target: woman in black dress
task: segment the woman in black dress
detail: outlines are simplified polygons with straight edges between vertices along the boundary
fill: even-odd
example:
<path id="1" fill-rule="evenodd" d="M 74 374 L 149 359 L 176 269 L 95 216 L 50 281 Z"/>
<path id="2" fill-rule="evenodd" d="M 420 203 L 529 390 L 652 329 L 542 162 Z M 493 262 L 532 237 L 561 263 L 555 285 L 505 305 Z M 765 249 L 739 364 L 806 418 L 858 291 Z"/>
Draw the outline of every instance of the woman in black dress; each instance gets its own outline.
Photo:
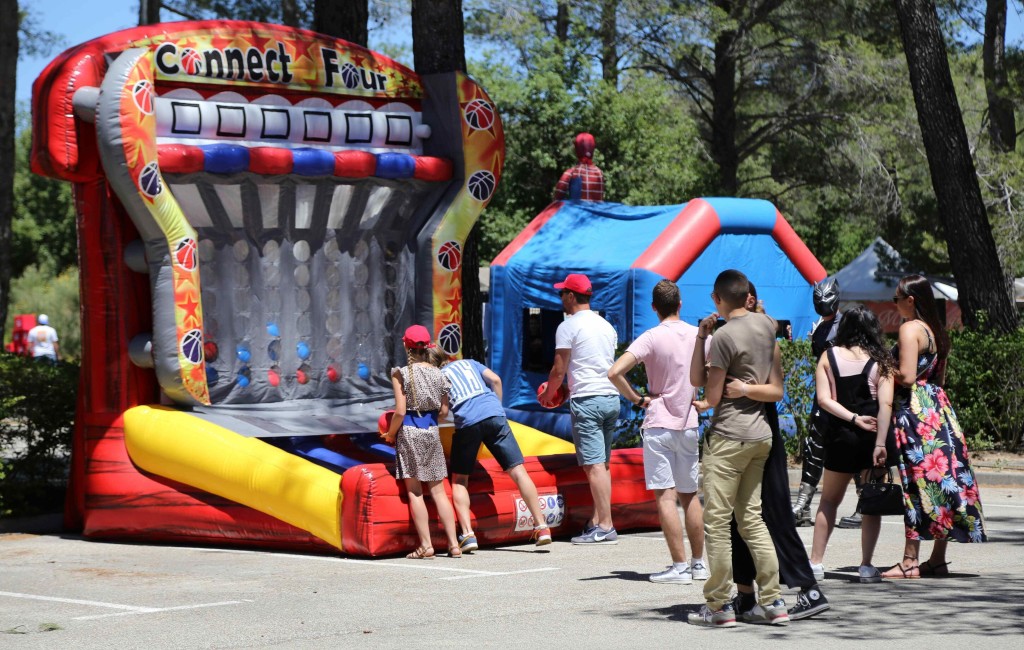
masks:
<path id="1" fill-rule="evenodd" d="M 822 491 L 816 516 L 810 561 L 817 578 L 823 577 L 824 570 L 822 563 L 828 541 L 834 528 L 837 509 L 853 476 L 885 463 L 885 442 L 890 426 L 896 368 L 894 360 L 884 345 L 881 326 L 877 317 L 865 307 L 859 306 L 845 312 L 838 328 L 834 343 L 819 360 L 816 371 L 816 386 L 819 406 L 833 418 L 823 439 L 825 452 Z M 871 563 L 880 530 L 881 516 L 862 515 L 861 536 L 862 558 L 858 573 L 861 582 L 881 582 L 881 574 Z"/>

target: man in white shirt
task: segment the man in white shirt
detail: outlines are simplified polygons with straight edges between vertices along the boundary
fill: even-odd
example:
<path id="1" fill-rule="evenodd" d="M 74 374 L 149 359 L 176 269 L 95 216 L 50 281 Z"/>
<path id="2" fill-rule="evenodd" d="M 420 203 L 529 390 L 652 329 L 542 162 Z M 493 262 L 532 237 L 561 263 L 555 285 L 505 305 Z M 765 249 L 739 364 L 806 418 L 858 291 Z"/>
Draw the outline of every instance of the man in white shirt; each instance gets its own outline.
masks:
<path id="1" fill-rule="evenodd" d="M 29 331 L 28 340 L 33 358 L 37 360 L 47 361 L 53 364 L 57 363 L 59 352 L 58 336 L 55 329 L 49 325 L 49 320 L 47 314 L 40 314 L 37 320 L 38 324 Z"/>
<path id="2" fill-rule="evenodd" d="M 673 562 L 667 570 L 648 576 L 652 582 L 690 584 L 694 580 L 707 580 L 710 574 L 703 560 L 704 535 L 702 505 L 697 497 L 699 466 L 698 420 L 696 410 L 692 405 L 694 390 L 689 380 L 693 348 L 697 342 L 709 349 L 711 336 L 700 337 L 698 328 L 679 319 L 681 300 L 678 286 L 670 280 L 660 280 L 652 290 L 652 307 L 659 317 L 659 324 L 640 335 L 614 364 L 607 375 L 621 395 L 646 411 L 642 427 L 644 468 L 647 488 L 654 491 L 663 533 Z M 644 363 L 650 393 L 640 397 L 625 375 L 639 363 Z M 686 562 L 683 529 L 677 509 L 677 503 L 683 506 L 686 534 L 690 543 L 693 562 Z"/>
<path id="3" fill-rule="evenodd" d="M 606 375 L 613 364 L 617 337 L 615 330 L 606 320 L 589 308 L 593 290 L 589 278 L 582 274 L 569 274 L 563 282 L 554 284 L 558 290 L 566 317 L 556 330 L 555 358 L 547 383 L 547 391 L 538 397 L 542 405 L 556 404 L 558 390 L 567 373 L 570 393 L 569 406 L 572 417 L 572 429 L 577 458 L 587 477 L 594 503 L 594 513 L 582 534 L 571 539 L 573 544 L 617 544 L 617 533 L 613 526 L 611 511 L 611 479 L 609 469 L 611 444 L 619 413 L 619 399 L 617 390 Z"/>

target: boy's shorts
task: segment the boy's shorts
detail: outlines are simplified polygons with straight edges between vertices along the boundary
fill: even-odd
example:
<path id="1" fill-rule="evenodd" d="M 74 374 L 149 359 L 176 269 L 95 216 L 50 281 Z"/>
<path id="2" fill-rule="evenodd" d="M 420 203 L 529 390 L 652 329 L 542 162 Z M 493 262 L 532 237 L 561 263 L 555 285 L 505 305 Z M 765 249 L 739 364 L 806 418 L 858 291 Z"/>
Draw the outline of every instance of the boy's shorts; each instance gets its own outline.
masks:
<path id="1" fill-rule="evenodd" d="M 654 427 L 643 430 L 643 455 L 646 484 L 648 489 L 669 489 L 674 487 L 676 491 L 684 494 L 696 492 L 698 488 L 699 454 L 698 430 L 694 428 L 681 430 Z"/>
<path id="2" fill-rule="evenodd" d="M 507 471 L 524 463 L 524 458 L 505 417 L 495 416 L 457 430 L 453 437 L 450 459 L 451 473 L 467 475 L 471 474 L 474 468 L 481 443 L 485 446 L 499 463 L 503 470 Z"/>

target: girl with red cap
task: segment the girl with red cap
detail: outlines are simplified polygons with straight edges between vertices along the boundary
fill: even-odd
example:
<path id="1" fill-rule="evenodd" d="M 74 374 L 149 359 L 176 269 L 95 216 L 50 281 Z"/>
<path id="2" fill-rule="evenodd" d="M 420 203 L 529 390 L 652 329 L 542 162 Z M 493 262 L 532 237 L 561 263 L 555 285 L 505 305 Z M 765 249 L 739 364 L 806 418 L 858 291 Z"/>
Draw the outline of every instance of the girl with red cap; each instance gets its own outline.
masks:
<path id="1" fill-rule="evenodd" d="M 445 492 L 443 482 L 447 475 L 447 467 L 439 434 L 438 422 L 447 415 L 449 407 L 449 388 L 441 371 L 429 362 L 429 349 L 434 347 L 428 330 L 420 325 L 413 325 L 406 330 L 403 339 L 408 359 L 407 366 L 392 368 L 392 381 L 396 404 L 395 413 L 385 437 L 385 441 L 396 444 L 396 478 L 404 481 L 408 496 L 413 523 L 419 539 L 419 546 L 405 557 L 412 559 L 433 558 L 435 554 L 431 541 L 429 517 L 423 494 L 424 483 L 433 498 L 448 539 L 449 557 L 461 557 L 462 553 L 458 543 L 453 506 Z"/>

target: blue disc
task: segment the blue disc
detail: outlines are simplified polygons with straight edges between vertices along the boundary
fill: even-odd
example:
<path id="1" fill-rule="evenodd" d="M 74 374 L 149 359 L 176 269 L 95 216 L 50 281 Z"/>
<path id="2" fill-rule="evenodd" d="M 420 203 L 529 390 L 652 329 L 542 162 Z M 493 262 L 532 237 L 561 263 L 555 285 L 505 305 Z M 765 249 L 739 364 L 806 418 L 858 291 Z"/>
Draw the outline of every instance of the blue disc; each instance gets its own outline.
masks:
<path id="1" fill-rule="evenodd" d="M 273 361 L 279 360 L 281 347 L 281 343 L 279 339 L 271 342 L 268 346 L 267 353 L 269 358 Z"/>
<path id="2" fill-rule="evenodd" d="M 365 381 L 370 378 L 370 371 L 368 367 L 363 363 L 358 364 L 358 376 Z"/>
<path id="3" fill-rule="evenodd" d="M 269 336 L 274 337 L 280 337 L 279 329 L 276 323 L 272 322 L 267 322 L 267 332 Z"/>
<path id="4" fill-rule="evenodd" d="M 217 383 L 219 378 L 219 374 L 217 370 L 211 366 L 208 365 L 206 368 L 206 373 L 207 383 L 211 385 Z"/>
<path id="5" fill-rule="evenodd" d="M 236 347 L 236 355 L 239 361 L 244 363 L 248 363 L 251 359 L 251 353 L 247 345 L 241 344 Z"/>
<path id="6" fill-rule="evenodd" d="M 304 341 L 300 341 L 296 347 L 297 356 L 302 360 L 308 359 L 310 355 L 310 349 L 308 344 Z"/>
<path id="7" fill-rule="evenodd" d="M 246 375 L 240 374 L 237 378 L 236 382 L 239 387 L 245 388 L 249 386 L 250 382 L 250 378 Z"/>

